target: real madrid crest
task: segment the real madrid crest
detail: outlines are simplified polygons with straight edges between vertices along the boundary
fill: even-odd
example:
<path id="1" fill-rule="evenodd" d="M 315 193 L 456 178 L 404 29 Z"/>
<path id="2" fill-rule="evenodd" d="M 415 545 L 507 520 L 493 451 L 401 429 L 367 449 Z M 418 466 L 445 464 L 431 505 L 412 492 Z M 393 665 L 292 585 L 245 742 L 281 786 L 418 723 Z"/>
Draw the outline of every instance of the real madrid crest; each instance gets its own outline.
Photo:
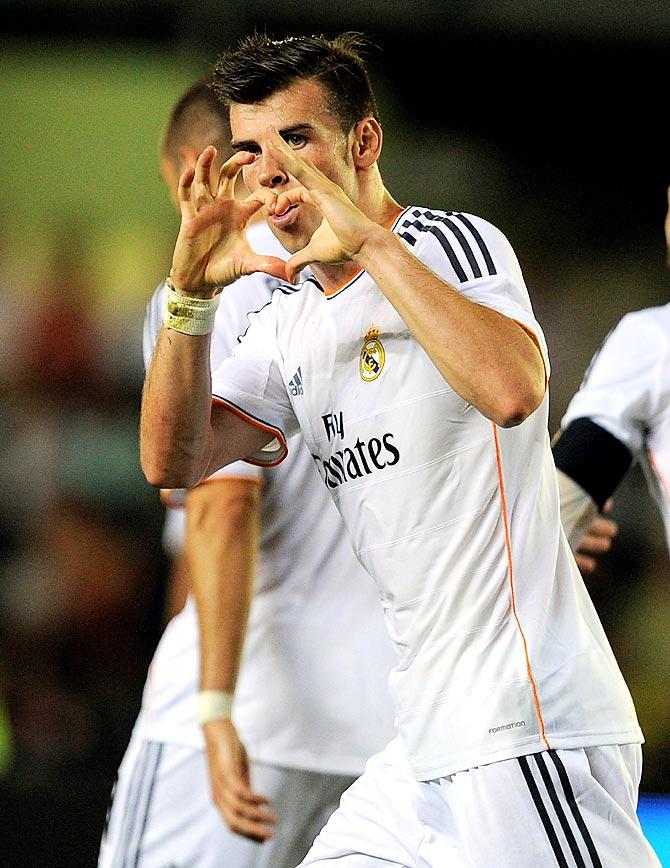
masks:
<path id="1" fill-rule="evenodd" d="M 363 339 L 364 343 L 360 353 L 359 368 L 360 375 L 363 380 L 369 382 L 374 381 L 381 373 L 384 367 L 385 359 L 385 350 L 379 338 L 380 330 L 377 326 L 372 326 L 365 335 Z"/>

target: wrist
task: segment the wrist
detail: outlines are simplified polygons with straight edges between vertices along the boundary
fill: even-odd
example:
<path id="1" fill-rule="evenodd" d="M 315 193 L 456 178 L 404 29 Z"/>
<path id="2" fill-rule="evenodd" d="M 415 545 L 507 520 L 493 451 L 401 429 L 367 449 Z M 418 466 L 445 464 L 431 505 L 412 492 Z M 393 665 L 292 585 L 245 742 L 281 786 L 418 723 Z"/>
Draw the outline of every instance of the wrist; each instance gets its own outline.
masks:
<path id="1" fill-rule="evenodd" d="M 180 295 L 187 298 L 204 299 L 211 299 L 218 295 L 218 286 L 210 284 L 202 284 L 194 286 L 190 285 L 188 278 L 185 275 L 181 274 L 172 265 L 168 278 L 165 280 L 167 285 Z"/>
<path id="2" fill-rule="evenodd" d="M 185 295 L 179 292 L 174 286 L 169 276 L 166 280 L 166 293 L 163 325 L 168 328 L 181 333 L 192 335 L 201 335 L 210 334 L 214 328 L 215 317 L 220 299 L 220 294 L 210 298 L 203 298 Z"/>
<path id="3" fill-rule="evenodd" d="M 393 232 L 381 225 L 375 223 L 371 223 L 359 248 L 353 258 L 360 267 L 367 271 L 376 260 L 397 243 L 397 239 Z"/>
<path id="4" fill-rule="evenodd" d="M 197 716 L 199 725 L 203 726 L 208 723 L 215 720 L 230 720 L 232 714 L 233 696 L 232 692 L 216 690 L 200 690 L 197 695 Z"/>

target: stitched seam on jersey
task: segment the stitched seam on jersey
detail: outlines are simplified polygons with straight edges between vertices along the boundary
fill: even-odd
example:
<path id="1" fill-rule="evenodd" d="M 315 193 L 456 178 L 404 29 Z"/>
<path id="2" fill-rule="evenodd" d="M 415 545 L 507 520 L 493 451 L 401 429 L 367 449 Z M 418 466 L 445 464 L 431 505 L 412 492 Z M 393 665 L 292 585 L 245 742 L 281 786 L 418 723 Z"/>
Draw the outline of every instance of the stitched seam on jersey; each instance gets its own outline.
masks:
<path id="1" fill-rule="evenodd" d="M 416 532 L 407 536 L 397 538 L 387 542 L 362 548 L 356 552 L 360 555 L 366 552 L 382 550 L 393 546 L 423 537 L 465 520 L 468 520 L 486 511 L 487 506 L 477 510 L 463 514 L 453 519 Z"/>
<path id="2" fill-rule="evenodd" d="M 516 607 L 516 601 L 510 533 L 502 467 L 502 461 L 496 423 L 492 422 L 495 444 L 501 505 L 505 535 L 505 543 L 507 551 L 509 582 L 512 608 L 522 641 L 526 663 L 527 671 L 540 728 L 540 733 L 547 749 L 552 749 L 547 739 L 536 685 L 531 666 L 526 638 L 522 628 Z"/>
<path id="3" fill-rule="evenodd" d="M 469 629 L 449 631 L 445 633 L 441 633 L 437 638 L 427 640 L 422 643 L 422 648 L 428 648 L 442 643 L 446 640 L 466 636 L 473 636 L 484 631 L 510 624 L 513 622 L 513 616 L 511 615 L 496 621 L 492 621 Z"/>
<path id="4" fill-rule="evenodd" d="M 283 448 L 283 452 L 279 458 L 269 462 L 264 462 L 250 457 L 242 459 L 251 464 L 262 467 L 274 467 L 281 463 L 285 458 L 288 453 L 288 449 L 285 436 L 281 430 L 262 420 L 258 419 L 232 402 L 216 395 L 212 395 L 212 401 L 221 404 L 234 414 L 255 427 L 273 434 L 279 439 L 280 444 Z"/>
<path id="5" fill-rule="evenodd" d="M 452 451 L 423 464 L 405 470 L 393 472 L 386 474 L 381 473 L 373 478 L 370 476 L 366 477 L 362 482 L 355 485 L 348 486 L 346 482 L 341 484 L 338 488 L 337 493 L 339 498 L 344 493 L 348 494 L 384 483 L 390 480 L 398 479 L 409 476 L 421 471 L 439 464 L 453 456 L 481 446 L 484 446 L 491 441 L 490 437 L 472 444 Z"/>
<path id="6" fill-rule="evenodd" d="M 454 389 L 450 387 L 445 389 L 440 389 L 430 392 L 424 393 L 420 396 L 384 406 L 384 408 L 358 417 L 349 417 L 348 425 L 349 427 L 387 414 L 388 412 L 414 405 L 424 400 L 428 400 L 437 397 L 454 393 Z M 327 374 L 315 377 L 313 381 L 317 384 L 321 381 L 326 382 L 330 388 L 332 382 L 331 377 Z M 315 445 L 329 442 L 325 434 L 314 438 Z"/>
<path id="7" fill-rule="evenodd" d="M 435 708 L 449 702 L 453 702 L 453 697 L 444 691 L 440 696 L 428 703 L 412 706 L 403 710 L 398 712 L 398 716 L 404 720 L 409 716 L 414 716 L 426 710 Z M 526 677 L 520 677 L 501 681 L 490 682 L 487 686 L 491 689 L 512 687 L 516 685 L 523 685 L 528 683 Z M 451 690 L 458 689 L 459 696 L 471 696 L 478 692 L 480 688 L 476 690 L 468 690 L 459 685 L 457 688 L 452 686 Z M 528 736 L 527 741 L 533 741 L 537 738 L 537 734 L 532 736 Z"/>
<path id="8" fill-rule="evenodd" d="M 388 610 L 398 611 L 399 607 L 410 605 L 415 602 L 425 599 L 440 593 L 445 590 L 445 586 L 440 584 L 440 587 L 435 590 L 410 599 L 399 602 L 395 604 L 387 599 L 384 601 L 385 605 Z M 488 568 L 484 567 L 467 572 L 463 578 L 470 579 L 480 573 L 484 573 L 488 572 Z"/>

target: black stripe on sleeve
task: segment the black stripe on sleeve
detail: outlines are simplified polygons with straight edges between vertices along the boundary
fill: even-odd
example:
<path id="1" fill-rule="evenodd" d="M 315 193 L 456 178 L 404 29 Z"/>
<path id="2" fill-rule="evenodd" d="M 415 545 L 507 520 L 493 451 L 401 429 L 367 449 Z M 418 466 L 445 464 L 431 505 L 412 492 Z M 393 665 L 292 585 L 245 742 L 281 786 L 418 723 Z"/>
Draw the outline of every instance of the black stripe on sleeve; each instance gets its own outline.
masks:
<path id="1" fill-rule="evenodd" d="M 418 221 L 408 221 L 403 221 L 402 228 L 407 228 L 412 227 L 422 232 L 429 232 L 435 236 L 446 254 L 458 278 L 462 282 L 466 282 L 468 278 L 457 256 L 442 230 L 435 226 L 425 224 Z"/>
<path id="2" fill-rule="evenodd" d="M 561 804 L 543 754 L 535 754 L 534 758 L 537 765 L 555 811 L 575 861 L 578 868 L 587 868 L 580 851 L 573 833 Z"/>
<path id="3" fill-rule="evenodd" d="M 632 454 L 624 444 L 613 435 L 588 418 L 584 417 L 572 421 L 553 444 L 553 454 L 556 467 L 584 489 L 601 509 L 607 500 L 615 490 L 632 463 Z"/>
<path id="4" fill-rule="evenodd" d="M 459 242 L 465 254 L 469 264 L 472 269 L 474 278 L 480 278 L 482 274 L 480 267 L 475 257 L 472 249 L 466 237 L 459 227 L 451 220 L 447 217 L 436 214 L 426 210 L 425 217 L 433 222 L 439 222 L 447 226 L 451 231 Z"/>
<path id="5" fill-rule="evenodd" d="M 557 861 L 560 868 L 569 868 L 568 863 L 562 849 L 555 830 L 531 772 L 527 757 L 519 755 L 518 759 L 523 775 L 543 825 Z"/>
<path id="6" fill-rule="evenodd" d="M 453 215 L 463 223 L 470 230 L 481 251 L 487 266 L 488 271 L 491 276 L 496 275 L 497 273 L 492 257 L 482 236 L 472 222 L 464 215 L 456 211 Z"/>
<path id="7" fill-rule="evenodd" d="M 565 767 L 555 751 L 551 750 L 548 752 L 557 770 L 567 801 L 576 823 L 582 834 L 588 851 L 593 863 L 594 868 L 603 868 L 603 867 L 588 829 L 578 807 Z"/>

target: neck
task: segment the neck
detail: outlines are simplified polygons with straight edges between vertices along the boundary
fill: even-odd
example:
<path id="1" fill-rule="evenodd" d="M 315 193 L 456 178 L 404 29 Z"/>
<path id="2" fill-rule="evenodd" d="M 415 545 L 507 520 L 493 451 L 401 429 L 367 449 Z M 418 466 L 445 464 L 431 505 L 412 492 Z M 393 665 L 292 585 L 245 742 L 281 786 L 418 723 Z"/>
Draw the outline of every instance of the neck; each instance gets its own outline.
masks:
<path id="1" fill-rule="evenodd" d="M 403 208 L 393 198 L 386 188 L 382 187 L 379 195 L 371 202 L 358 202 L 357 205 L 368 218 L 390 230 Z M 313 263 L 310 268 L 315 277 L 326 292 L 333 291 L 351 279 L 361 268 L 352 260 L 337 264 L 329 264 Z"/>

